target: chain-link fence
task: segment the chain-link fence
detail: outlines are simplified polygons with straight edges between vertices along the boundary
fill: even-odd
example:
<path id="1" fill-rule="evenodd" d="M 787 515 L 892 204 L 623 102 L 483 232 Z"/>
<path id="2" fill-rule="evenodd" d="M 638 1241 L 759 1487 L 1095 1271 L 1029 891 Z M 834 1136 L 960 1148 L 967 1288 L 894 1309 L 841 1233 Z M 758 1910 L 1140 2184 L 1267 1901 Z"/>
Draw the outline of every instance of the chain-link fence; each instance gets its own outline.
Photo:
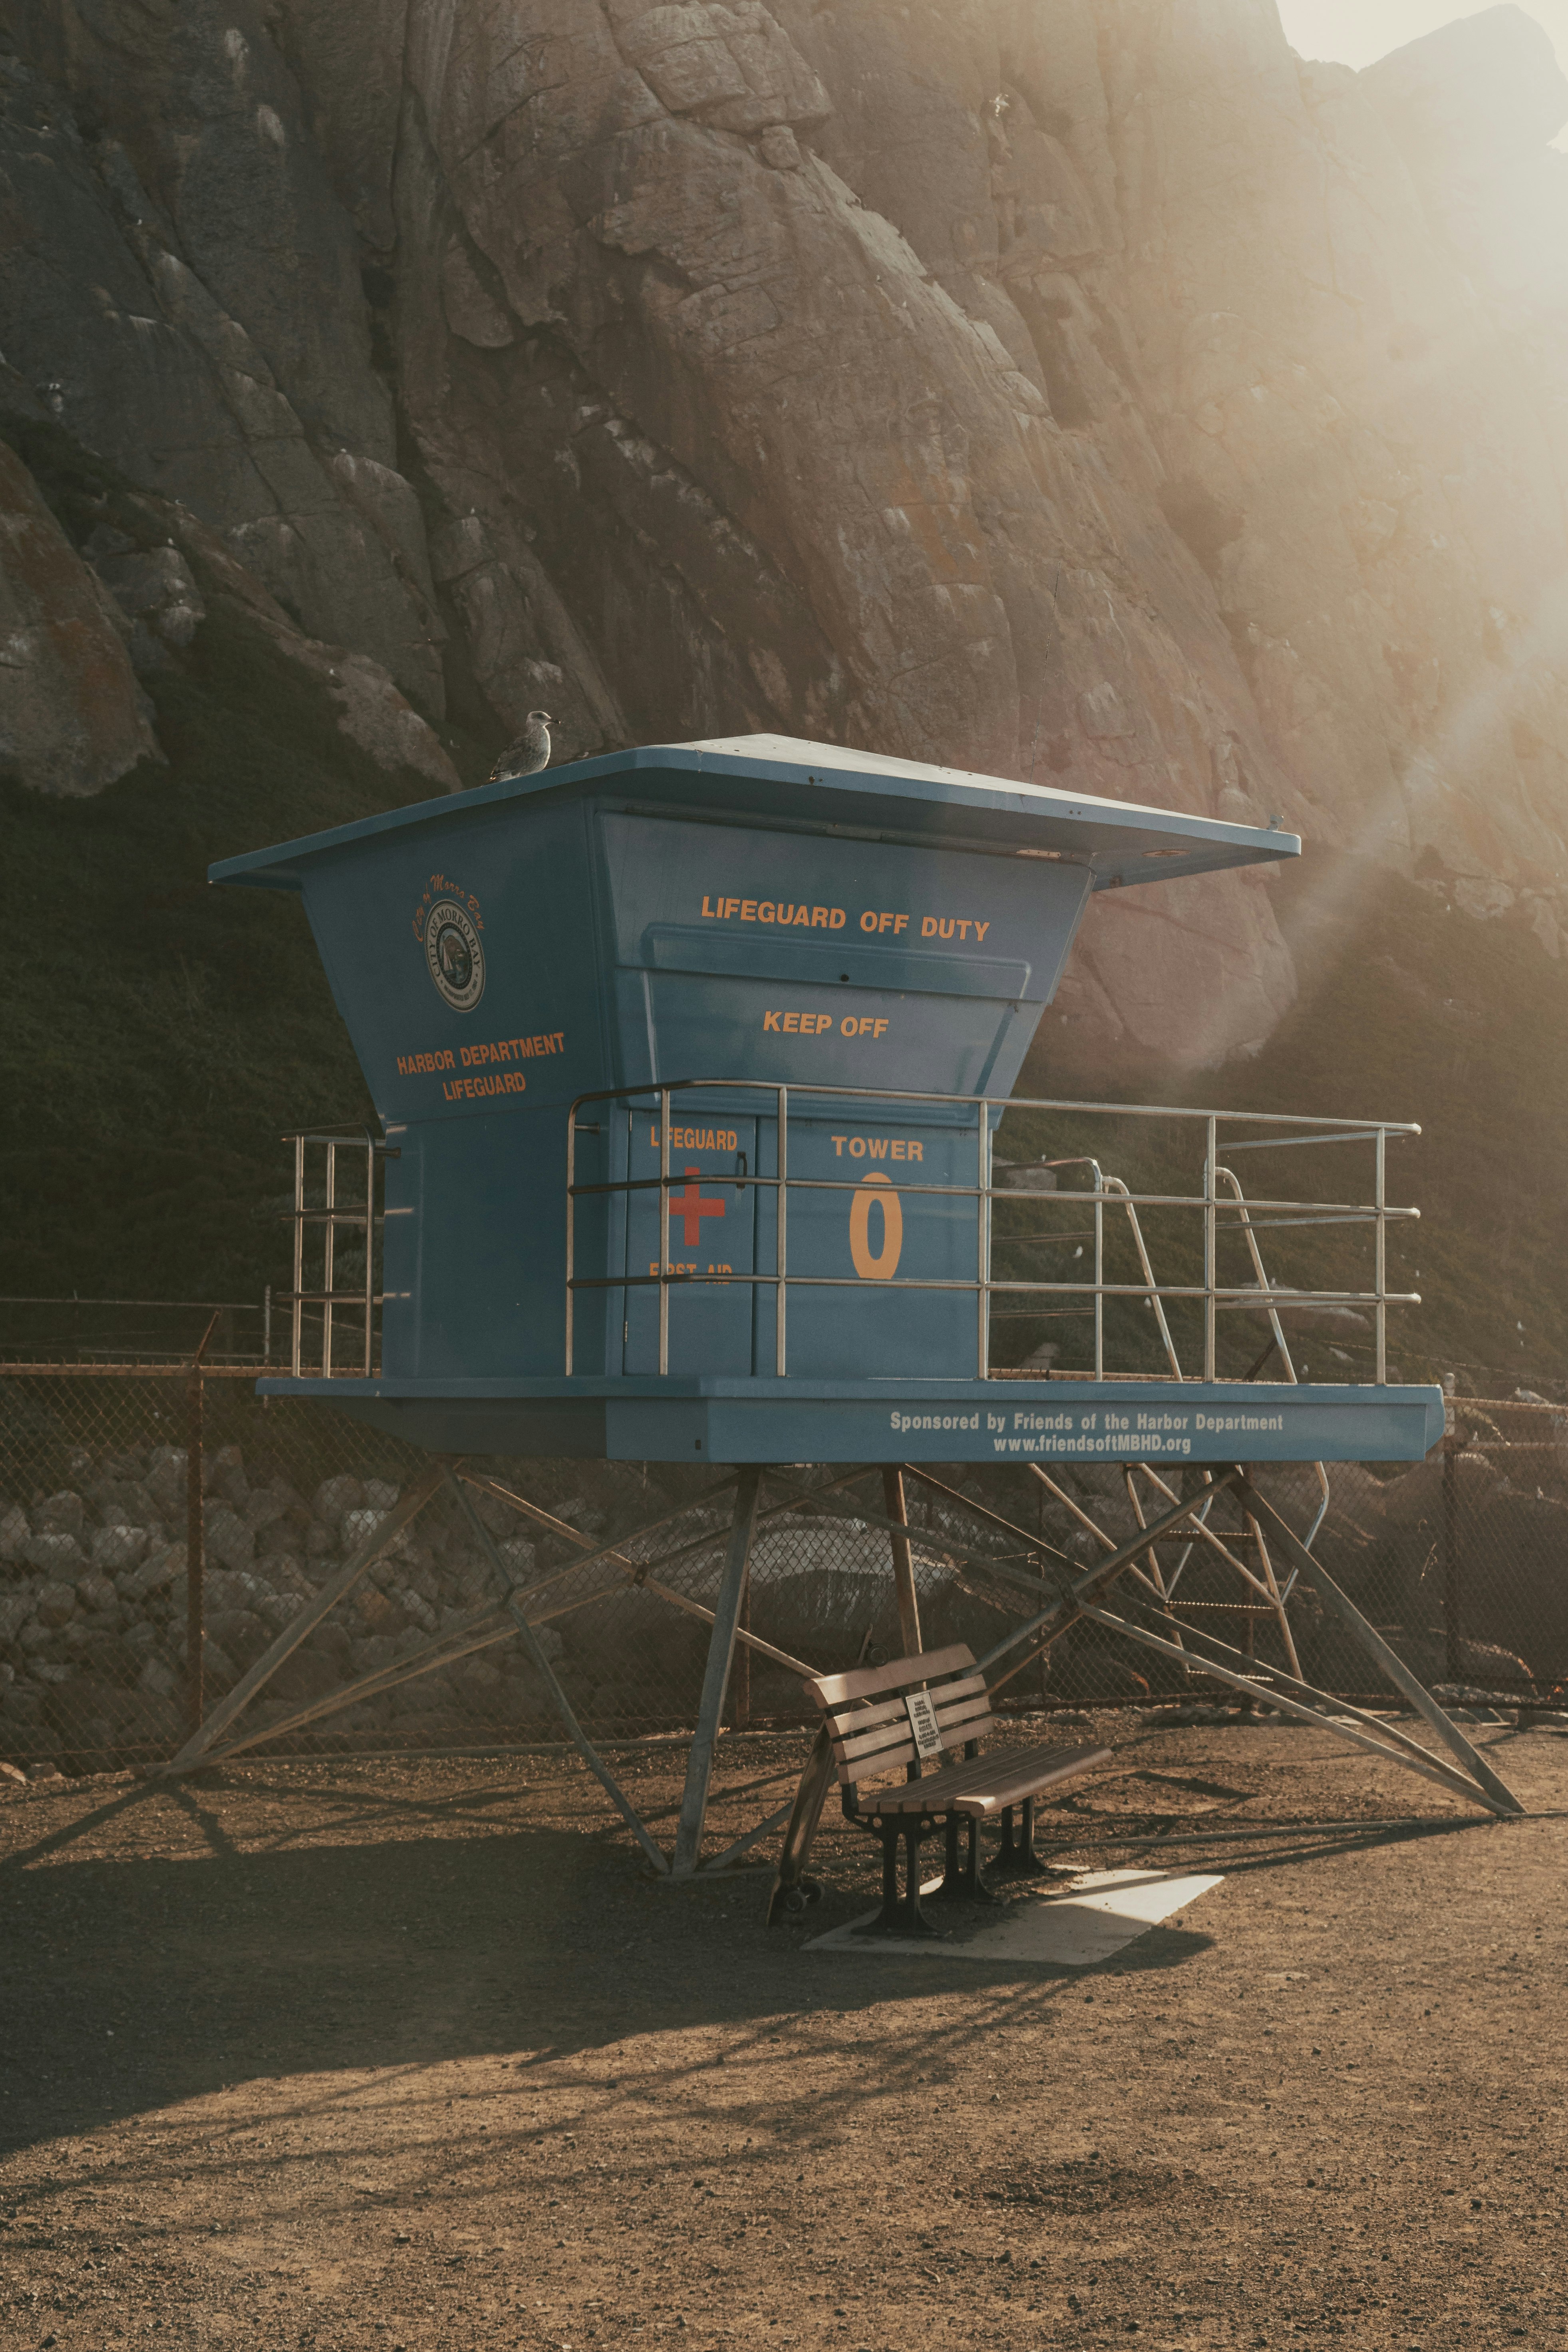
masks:
<path id="1" fill-rule="evenodd" d="M 229 1732 L 281 1751 L 486 1748 L 562 1738 L 559 1706 L 503 1604 L 510 1587 L 579 1721 L 600 1741 L 674 1731 L 694 1721 L 733 1499 L 721 1472 L 670 1465 L 537 1460 L 468 1464 L 479 1484 L 442 1486 L 315 1622 L 321 1603 L 431 1468 L 428 1457 L 330 1408 L 255 1396 L 253 1370 L 74 1367 L 0 1370 L 0 1757 L 86 1771 L 170 1757 L 298 1620 L 312 1622 Z M 1568 1674 L 1568 1409 L 1465 1402 L 1446 1447 L 1415 1468 L 1336 1467 L 1314 1553 L 1423 1680 L 1442 1688 L 1545 1700 Z M 966 1640 L 981 1654 L 1080 1570 L 1166 1507 L 1155 1484 L 1100 1465 L 1062 1468 L 1047 1485 L 1024 1468 L 952 1465 L 905 1481 L 923 1645 Z M 898 1654 L 899 1621 L 880 1483 L 798 1465 L 770 1475 L 758 1527 L 728 1717 L 736 1725 L 805 1721 L 799 1674 Z M 1307 1680 L 1351 1697 L 1386 1696 L 1367 1660 L 1300 1579 L 1276 1608 L 1237 1571 L 1259 1560 L 1244 1513 L 1227 1496 L 1208 1513 L 1207 1535 L 1171 1537 L 1152 1555 L 1176 1620 L 1279 1663 L 1293 1644 Z M 1036 1708 L 1224 1695 L 1202 1675 L 1083 1622 L 999 1688 L 1000 1702 Z M 1313 1470 L 1292 1465 L 1259 1480 L 1293 1528 L 1306 1534 L 1322 1500 Z"/>
<path id="2" fill-rule="evenodd" d="M 1568 1407 L 1522 1400 L 1455 1399 L 1451 1430 L 1440 1452 L 1384 1495 L 1383 1512 L 1398 1591 L 1415 1593 L 1423 1621 L 1443 1630 L 1445 1675 L 1449 1682 L 1525 1697 L 1539 1692 L 1560 1701 L 1568 1686 Z"/>

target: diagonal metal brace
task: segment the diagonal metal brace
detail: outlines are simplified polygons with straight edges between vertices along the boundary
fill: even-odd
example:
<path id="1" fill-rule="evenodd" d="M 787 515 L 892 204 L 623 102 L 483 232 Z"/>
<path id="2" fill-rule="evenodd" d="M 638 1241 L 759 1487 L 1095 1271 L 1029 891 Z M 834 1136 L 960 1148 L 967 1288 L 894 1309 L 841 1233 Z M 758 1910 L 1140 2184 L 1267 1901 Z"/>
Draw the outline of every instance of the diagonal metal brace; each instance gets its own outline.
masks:
<path id="1" fill-rule="evenodd" d="M 1240 1470 L 1233 1474 L 1236 1491 L 1312 1588 L 1458 1759 L 1493 1811 L 1511 1816 L 1523 1816 L 1525 1809 L 1421 1683 L 1360 1612 L 1344 1591 Z"/>
<path id="2" fill-rule="evenodd" d="M 1031 1640 L 1040 1648 L 1067 1630 L 1080 1612 L 1084 1602 L 1096 1599 L 1156 1539 L 1189 1519 L 1217 1492 L 1236 1484 L 1242 1475 L 1237 1468 L 1226 1471 L 1200 1494 L 1175 1506 L 1072 1582 L 1048 1607 L 1014 1630 L 976 1662 L 978 1670 L 984 1673 L 1019 1643 Z M 1030 1662 L 1027 1655 L 992 1685 L 993 1691 Z"/>
<path id="3" fill-rule="evenodd" d="M 256 1745 L 284 1739 L 312 1724 L 380 1696 L 406 1682 L 456 1664 L 483 1649 L 515 1638 L 511 1624 L 497 1624 L 498 1608 L 493 1604 L 487 1609 L 472 1612 L 429 1641 L 384 1667 L 367 1674 L 300 1707 L 282 1720 L 228 1738 L 206 1752 L 204 1762 L 216 1765 Z"/>
<path id="4" fill-rule="evenodd" d="M 1363 1729 L 1348 1709 L 1338 1718 L 1329 1712 L 1336 1704 L 1331 1696 L 1288 1676 L 1282 1679 L 1306 1697 L 1294 1696 L 1286 1689 L 1205 1656 L 1194 1659 L 1207 1675 L 1252 1698 L 1261 1698 L 1273 1707 L 1426 1779 L 1449 1791 L 1498 1813 L 1500 1808 L 1467 1776 L 1408 1739 L 1396 1745 L 1382 1735 L 1392 1727 L 1379 1725 L 1375 1732 Z M 1136 1622 L 1090 1605 L 1083 1612 L 1086 1617 L 1129 1640 L 1173 1659 L 1191 1661 L 1196 1656 Z"/>
<path id="5" fill-rule="evenodd" d="M 1318 1689 L 1295 1674 L 1235 1648 L 1206 1628 L 1184 1623 L 1175 1613 L 1176 1604 L 1167 1604 L 1160 1620 L 1194 1646 L 1183 1649 L 1194 1666 L 1214 1674 L 1228 1660 L 1230 1673 L 1242 1676 L 1249 1696 L 1281 1693 L 1329 1707 L 1333 1728 L 1353 1721 L 1386 1745 L 1392 1743 L 1424 1769 L 1428 1767 L 1449 1776 L 1457 1790 L 1471 1798 L 1477 1793 L 1468 1776 L 1433 1754 L 1399 1726 L 1355 1706 L 1352 1702 Z M 1135 1622 L 1131 1630 L 1139 1640 L 1146 1638 Z M 1157 1613 L 1153 1604 L 1144 1604 L 1152 1615 Z"/>
<path id="6" fill-rule="evenodd" d="M 503 1603 L 513 1619 L 531 1663 L 550 1691 L 561 1720 L 585 1763 L 609 1796 L 658 1875 L 668 1875 L 669 1864 L 582 1728 L 528 1618 L 513 1596 L 514 1583 L 460 1478 L 448 1472 L 447 1479 L 471 1527 L 476 1539 L 499 1578 L 503 1590 Z"/>
<path id="7" fill-rule="evenodd" d="M 195 1767 L 258 1692 L 362 1577 L 392 1546 L 397 1538 L 425 1507 L 447 1473 L 444 1461 L 436 1463 L 407 1491 L 394 1509 L 336 1574 L 328 1580 L 296 1615 L 158 1775 L 167 1778 Z"/>

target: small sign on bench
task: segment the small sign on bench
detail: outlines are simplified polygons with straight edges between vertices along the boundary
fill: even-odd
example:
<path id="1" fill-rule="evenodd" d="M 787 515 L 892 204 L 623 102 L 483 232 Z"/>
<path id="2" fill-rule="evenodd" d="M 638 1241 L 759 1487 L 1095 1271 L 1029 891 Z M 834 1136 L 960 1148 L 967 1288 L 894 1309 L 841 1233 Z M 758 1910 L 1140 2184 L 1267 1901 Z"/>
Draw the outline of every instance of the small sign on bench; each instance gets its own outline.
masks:
<path id="1" fill-rule="evenodd" d="M 931 1693 L 923 1689 L 906 1693 L 905 1706 L 917 1754 L 921 1762 L 944 1752 L 944 1739 L 939 1724 L 935 1702 Z"/>

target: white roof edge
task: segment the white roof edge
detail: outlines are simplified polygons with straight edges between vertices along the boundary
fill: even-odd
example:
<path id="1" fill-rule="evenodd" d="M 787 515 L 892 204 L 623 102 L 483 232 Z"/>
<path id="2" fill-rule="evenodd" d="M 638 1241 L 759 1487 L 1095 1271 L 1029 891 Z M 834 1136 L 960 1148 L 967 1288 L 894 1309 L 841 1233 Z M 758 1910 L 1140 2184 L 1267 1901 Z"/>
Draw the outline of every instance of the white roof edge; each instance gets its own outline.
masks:
<path id="1" fill-rule="evenodd" d="M 1279 842 L 1296 837 L 1265 826 L 1243 826 L 1196 813 L 1035 783 L 1030 782 L 773 734 L 756 734 L 691 741 L 655 748 L 694 751 L 807 768 L 828 767 L 842 771 L 935 782 L 1018 796 L 1042 804 L 1042 810 L 1066 814 L 1099 814 L 1112 822 L 1141 819 L 1209 828 L 1226 838 L 1249 832 Z"/>

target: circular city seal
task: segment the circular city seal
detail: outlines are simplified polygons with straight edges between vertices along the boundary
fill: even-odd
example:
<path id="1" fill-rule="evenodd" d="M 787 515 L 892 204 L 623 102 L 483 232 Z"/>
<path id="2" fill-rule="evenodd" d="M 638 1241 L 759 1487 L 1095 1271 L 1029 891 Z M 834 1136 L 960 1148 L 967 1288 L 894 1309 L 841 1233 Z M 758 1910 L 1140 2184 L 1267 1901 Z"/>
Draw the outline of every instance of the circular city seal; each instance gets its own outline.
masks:
<path id="1" fill-rule="evenodd" d="M 424 937 L 427 967 L 435 985 L 449 1006 L 461 1013 L 474 1009 L 482 996 L 485 981 L 484 951 L 478 931 L 467 911 L 454 900 L 443 898 L 431 905 L 426 919 Z"/>

